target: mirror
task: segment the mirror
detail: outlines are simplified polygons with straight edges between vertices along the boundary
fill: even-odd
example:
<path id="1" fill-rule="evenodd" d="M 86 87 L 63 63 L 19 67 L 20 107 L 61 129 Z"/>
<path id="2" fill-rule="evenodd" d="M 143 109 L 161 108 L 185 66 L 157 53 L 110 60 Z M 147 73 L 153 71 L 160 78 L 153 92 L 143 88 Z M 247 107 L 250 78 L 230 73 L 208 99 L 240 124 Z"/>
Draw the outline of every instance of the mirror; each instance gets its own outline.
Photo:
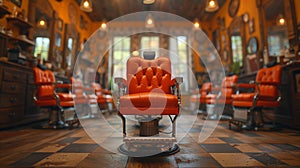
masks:
<path id="1" fill-rule="evenodd" d="M 248 40 L 247 49 L 247 53 L 248 55 L 255 54 L 257 52 L 258 48 L 258 41 L 256 37 L 252 37 Z"/>
<path id="2" fill-rule="evenodd" d="M 65 27 L 65 35 L 64 40 L 65 38 L 64 47 L 63 69 L 67 69 L 72 71 L 73 69 L 77 54 L 78 54 L 79 33 L 78 32 L 75 25 L 71 24 L 66 24 Z"/>
<path id="3" fill-rule="evenodd" d="M 49 0 L 30 0 L 29 5 L 32 10 L 29 10 L 29 22 L 33 23 L 34 25 L 34 31 L 33 38 L 35 42 L 34 53 L 33 53 L 35 57 L 41 57 L 37 59 L 40 59 L 48 62 L 49 61 L 53 60 L 52 55 L 53 55 L 51 49 L 53 45 L 52 39 L 53 25 L 54 24 L 53 19 L 53 15 L 54 11 L 51 5 L 48 1 Z"/>
<path id="4" fill-rule="evenodd" d="M 268 52 L 269 56 L 279 56 L 283 54 L 285 50 L 287 50 L 289 47 L 288 30 L 286 20 L 287 22 L 287 11 L 285 11 L 285 5 L 286 1 L 282 0 L 270 0 L 264 4 L 264 11 L 265 17 L 264 15 L 265 25 L 265 31 L 267 43 Z"/>
<path id="5" fill-rule="evenodd" d="M 243 59 L 246 52 L 245 51 L 245 47 L 243 47 L 245 43 L 244 40 L 245 42 L 244 36 L 245 38 L 245 31 L 244 24 L 243 20 L 241 16 L 234 18 L 231 23 L 228 30 L 228 34 L 230 42 L 230 47 L 231 63 L 231 72 L 238 74 L 241 72 L 241 68 L 243 68 L 244 61 Z"/>

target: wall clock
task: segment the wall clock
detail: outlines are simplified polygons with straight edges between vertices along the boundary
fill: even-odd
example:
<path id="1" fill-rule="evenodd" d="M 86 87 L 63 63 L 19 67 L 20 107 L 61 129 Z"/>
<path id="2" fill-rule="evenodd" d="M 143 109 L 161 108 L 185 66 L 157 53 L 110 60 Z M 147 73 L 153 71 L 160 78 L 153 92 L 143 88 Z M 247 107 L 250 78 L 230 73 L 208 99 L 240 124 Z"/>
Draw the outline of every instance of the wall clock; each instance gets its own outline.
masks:
<path id="1" fill-rule="evenodd" d="M 235 16 L 238 10 L 240 2 L 240 0 L 231 0 L 229 6 L 228 11 L 230 16 L 233 17 Z"/>

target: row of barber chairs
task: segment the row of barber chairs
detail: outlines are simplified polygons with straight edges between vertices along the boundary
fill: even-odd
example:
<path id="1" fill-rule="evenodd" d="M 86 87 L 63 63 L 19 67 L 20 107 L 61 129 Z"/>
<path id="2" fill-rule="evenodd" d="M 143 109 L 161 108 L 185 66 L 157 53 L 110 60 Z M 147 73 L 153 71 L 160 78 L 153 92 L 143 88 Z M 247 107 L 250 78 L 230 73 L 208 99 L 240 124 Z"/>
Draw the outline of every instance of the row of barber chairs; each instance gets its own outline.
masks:
<path id="1" fill-rule="evenodd" d="M 113 100 L 111 95 L 108 91 L 104 91 L 98 83 L 94 83 L 89 87 L 85 87 L 80 79 L 77 79 L 73 77 L 70 78 L 70 83 L 63 83 L 56 81 L 55 77 L 53 72 L 49 70 L 43 70 L 36 67 L 32 70 L 34 71 L 36 90 L 34 95 L 34 99 L 35 105 L 41 108 L 45 108 L 50 109 L 49 119 L 48 124 L 41 128 L 51 128 L 55 129 L 64 128 L 71 128 L 75 125 L 79 126 L 79 118 L 93 118 L 98 111 L 98 107 L 101 109 L 107 108 L 110 103 L 113 107 Z M 110 109 L 113 111 L 113 108 Z"/>
<path id="2" fill-rule="evenodd" d="M 200 101 L 199 110 L 203 112 L 205 119 L 224 119 L 229 120 L 229 128 L 231 129 L 233 125 L 237 126 L 237 129 L 240 130 L 244 128 L 257 130 L 263 127 L 265 123 L 264 120 L 265 116 L 263 110 L 266 109 L 270 110 L 275 110 L 280 104 L 281 95 L 280 92 L 281 74 L 282 68 L 279 64 L 274 66 L 260 69 L 257 73 L 255 81 L 251 81 L 248 83 L 238 83 L 238 76 L 234 75 L 225 77 L 223 80 L 220 88 L 216 88 L 212 86 L 212 83 L 208 82 L 203 84 L 199 92 L 200 97 L 196 101 Z M 195 101 L 195 97 L 191 101 Z"/>

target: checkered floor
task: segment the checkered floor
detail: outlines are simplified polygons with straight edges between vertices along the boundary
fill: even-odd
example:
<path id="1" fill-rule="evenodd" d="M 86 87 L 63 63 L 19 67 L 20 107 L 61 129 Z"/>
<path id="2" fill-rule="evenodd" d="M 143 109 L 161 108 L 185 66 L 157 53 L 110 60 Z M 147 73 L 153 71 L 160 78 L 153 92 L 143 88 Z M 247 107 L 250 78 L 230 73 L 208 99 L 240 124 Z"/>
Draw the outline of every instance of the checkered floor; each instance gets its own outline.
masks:
<path id="1" fill-rule="evenodd" d="M 0 131 L 0 167 L 85 167 L 83 168 L 94 167 L 300 167 L 300 131 L 282 128 L 276 131 L 244 131 L 240 132 L 228 129 L 228 121 L 220 121 L 218 125 L 211 135 L 203 142 L 198 142 L 197 138 L 203 127 L 203 121 L 200 115 L 186 136 L 179 142 L 180 152 L 170 156 L 158 157 L 149 157 L 135 158 L 113 153 L 105 149 L 88 136 L 83 128 L 77 128 L 70 130 L 46 130 L 34 129 L 28 126 L 5 130 Z M 112 125 L 118 129 L 121 129 L 121 121 L 116 114 L 106 115 L 106 117 Z"/>

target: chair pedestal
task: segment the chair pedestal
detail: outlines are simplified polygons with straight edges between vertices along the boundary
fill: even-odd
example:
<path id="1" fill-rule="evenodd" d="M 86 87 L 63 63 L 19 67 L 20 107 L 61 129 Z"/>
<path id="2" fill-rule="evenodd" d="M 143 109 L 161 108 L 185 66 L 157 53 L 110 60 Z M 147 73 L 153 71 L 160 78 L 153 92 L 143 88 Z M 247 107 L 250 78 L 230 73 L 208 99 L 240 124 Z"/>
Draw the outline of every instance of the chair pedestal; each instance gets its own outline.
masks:
<path id="1" fill-rule="evenodd" d="M 153 119 L 153 120 L 145 122 L 140 122 L 140 136 L 153 136 L 158 134 L 159 132 L 158 126 L 159 120 L 160 119 Z"/>
<path id="2" fill-rule="evenodd" d="M 153 136 L 155 137 L 125 137 L 124 140 L 125 143 L 119 146 L 119 151 L 124 154 L 133 157 L 158 156 L 165 156 L 174 154 L 180 151 L 180 147 L 176 144 L 176 138 L 174 137 L 159 137 Z"/>

